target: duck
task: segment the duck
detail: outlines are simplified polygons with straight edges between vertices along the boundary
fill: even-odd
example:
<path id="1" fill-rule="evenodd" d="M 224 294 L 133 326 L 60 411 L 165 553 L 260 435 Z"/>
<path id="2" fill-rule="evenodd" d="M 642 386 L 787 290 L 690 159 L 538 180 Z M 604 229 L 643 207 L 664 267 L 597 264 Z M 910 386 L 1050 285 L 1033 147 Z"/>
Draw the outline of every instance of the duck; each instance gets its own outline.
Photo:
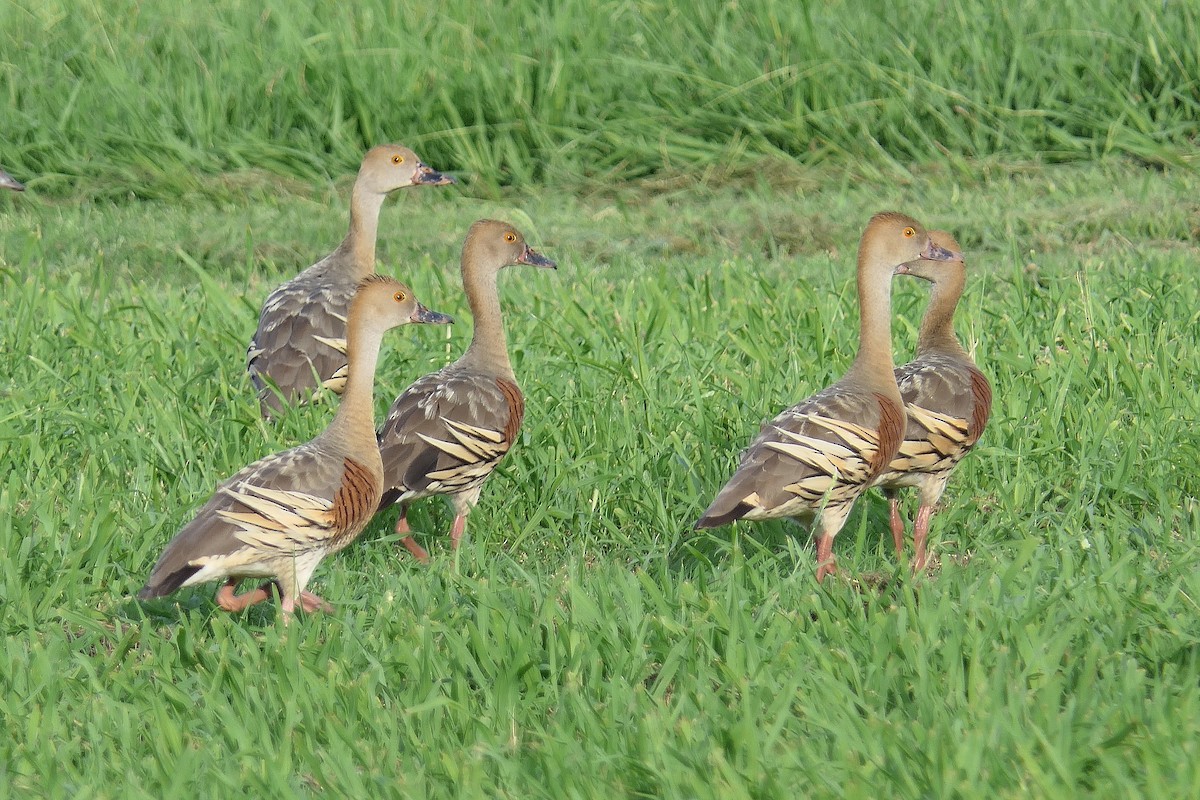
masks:
<path id="1" fill-rule="evenodd" d="M 395 529 L 408 551 L 421 562 L 429 561 L 429 554 L 414 538 L 406 517 L 410 502 L 437 494 L 447 497 L 455 515 L 449 535 L 452 549 L 458 548 L 468 516 L 480 497 L 482 486 L 514 444 L 523 420 L 525 403 L 510 361 L 497 287 L 498 273 L 506 267 L 520 264 L 556 270 L 557 264 L 528 245 L 523 234 L 507 222 L 485 219 L 470 226 L 461 254 L 461 276 L 474 323 L 473 339 L 459 360 L 416 381 L 395 399 L 377 433 L 385 477 L 385 487 L 380 509 L 399 503 L 401 510 Z"/>
<path id="2" fill-rule="evenodd" d="M 299 605 L 307 613 L 332 610 L 324 600 L 304 589 L 321 559 L 344 548 L 358 536 L 374 514 L 383 488 L 383 467 L 375 437 L 373 407 L 373 380 L 383 335 L 389 329 L 406 323 L 447 324 L 453 318 L 425 308 L 405 285 L 385 276 L 373 275 L 361 280 L 349 308 L 347 332 L 348 378 L 343 398 L 330 425 L 314 439 L 291 449 L 255 461 L 219 485 L 214 494 L 168 544 L 137 597 L 144 600 L 166 596 L 179 589 L 210 581 L 224 581 L 216 595 L 217 606 L 232 613 L 267 599 L 272 584 L 278 587 L 282 612 L 286 621 Z M 268 578 L 268 583 L 238 596 L 237 583 L 246 578 Z"/>
<path id="3" fill-rule="evenodd" d="M 0 188 L 8 189 L 14 191 L 21 192 L 25 190 L 25 186 L 14 178 L 0 166 Z"/>
<path id="4" fill-rule="evenodd" d="M 967 280 L 965 262 L 960 258 L 947 261 L 920 260 L 900 266 L 895 273 L 919 278 L 931 283 L 930 301 L 919 328 L 917 348 L 913 360 L 895 369 L 894 375 L 906 410 L 907 428 L 897 454 L 875 481 L 888 499 L 890 528 L 898 558 L 904 556 L 905 523 L 899 512 L 899 492 L 908 486 L 917 488 L 919 504 L 913 531 L 914 553 L 910 567 L 917 574 L 927 567 L 927 540 L 931 517 L 955 468 L 978 442 L 991 416 L 992 386 L 954 335 L 953 319 Z M 935 245 L 952 252 L 963 252 L 957 240 L 946 231 L 934 230 L 929 233 Z"/>
<path id="5" fill-rule="evenodd" d="M 857 287 L 860 310 L 859 350 L 848 372 L 835 383 L 782 412 L 764 426 L 740 458 L 739 466 L 694 526 L 695 530 L 719 527 L 740 519 L 755 520 L 790 518 L 815 524 L 818 583 L 837 570 L 832 544 L 857 499 L 896 454 L 905 432 L 904 408 L 893 372 L 890 324 L 891 279 L 894 271 L 904 264 L 920 259 L 947 261 L 958 255 L 935 244 L 924 227 L 910 216 L 897 212 L 880 212 L 870 219 L 860 240 L 857 262 Z"/>
<path id="6" fill-rule="evenodd" d="M 340 395 L 346 383 L 345 325 L 348 307 L 360 281 L 374 272 L 379 213 L 388 194 L 408 186 L 442 186 L 454 183 L 454 179 L 425 165 L 410 148 L 395 143 L 373 147 L 365 154 L 351 193 L 349 231 L 338 248 L 271 292 L 261 308 L 258 324 L 247 351 L 247 371 L 258 395 L 262 417 L 269 420 L 290 404 L 305 401 L 322 386 Z"/>

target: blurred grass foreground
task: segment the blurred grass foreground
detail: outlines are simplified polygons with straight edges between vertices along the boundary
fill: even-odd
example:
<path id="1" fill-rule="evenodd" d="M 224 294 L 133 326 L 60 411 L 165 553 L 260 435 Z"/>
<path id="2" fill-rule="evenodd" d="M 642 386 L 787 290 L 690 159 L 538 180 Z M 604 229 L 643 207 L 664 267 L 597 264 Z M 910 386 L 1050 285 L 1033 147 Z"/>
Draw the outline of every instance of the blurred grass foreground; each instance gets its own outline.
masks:
<path id="1" fill-rule="evenodd" d="M 806 163 L 1006 160 L 1073 161 L 1118 154 L 1161 166 L 1195 161 L 1200 127 L 1200 5 L 1169 0 L 1072 4 L 962 0 L 913 4 L 748 0 L 680 6 L 659 0 L 566 0 L 554 4 L 460 0 L 435 3 L 364 0 L 355 3 L 128 0 L 83 4 L 51 0 L 0 3 L 0 161 L 23 175 L 43 175 L 41 192 L 65 191 L 81 181 L 163 194 L 210 174 L 253 168 L 306 178 L 350 173 L 368 145 L 401 139 L 438 167 L 481 176 L 490 186 L 525 181 L 560 183 L 716 166 L 747 157 L 784 155 Z"/>

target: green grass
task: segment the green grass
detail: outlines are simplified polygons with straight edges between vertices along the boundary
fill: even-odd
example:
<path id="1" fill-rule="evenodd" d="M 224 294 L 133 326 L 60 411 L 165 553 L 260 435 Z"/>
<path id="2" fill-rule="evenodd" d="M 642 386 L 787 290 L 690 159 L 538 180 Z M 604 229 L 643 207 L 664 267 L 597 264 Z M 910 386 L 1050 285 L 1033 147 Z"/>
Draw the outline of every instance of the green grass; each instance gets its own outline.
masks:
<path id="1" fill-rule="evenodd" d="M 367 146 L 397 139 L 414 146 L 432 165 L 473 178 L 485 187 L 590 176 L 600 179 L 637 177 L 674 169 L 717 168 L 754 157 L 784 155 L 808 163 L 854 161 L 875 164 L 945 161 L 963 168 L 981 158 L 1075 161 L 1116 154 L 1159 165 L 1194 161 L 1200 120 L 1200 15 L 1193 3 L 1109 0 L 1082 5 L 966 0 L 898 5 L 886 2 L 799 3 L 782 0 L 698 4 L 686 12 L 661 0 L 568 1 L 546 4 L 454 0 L 421 3 L 369 0 L 352 4 L 220 1 L 198 4 L 145 0 L 81 3 L 18 0 L 0 4 L 0 104 L 4 109 L 0 159 L 42 193 L 161 197 L 211 187 L 210 176 L 254 168 L 311 179 L 350 172 Z"/>
<path id="2" fill-rule="evenodd" d="M 1200 396 L 1200 179 L 1194 170 L 1200 121 L 1200 17 L 1189 3 L 1103 1 L 1078 8 L 1042 3 L 717 3 L 686 14 L 655 0 L 313 4 L 123 0 L 106 4 L 0 2 L 0 161 L 31 190 L 0 199 L 0 726 L 0 796 L 791 797 L 1192 797 L 1200 747 Z M 264 426 L 244 372 L 244 351 L 263 297 L 344 235 L 349 181 L 366 145 L 398 139 L 464 180 L 458 188 L 402 191 L 383 211 L 380 270 L 401 276 L 430 307 L 458 316 L 454 327 L 391 332 L 376 385 L 379 411 L 410 381 L 458 356 L 472 329 L 456 274 L 462 234 L 479 216 L 510 219 L 561 266 L 557 273 L 512 269 L 501 277 L 514 363 L 528 400 L 521 442 L 487 486 L 458 555 L 448 553 L 446 508 L 425 502 L 409 517 L 435 560 L 424 567 L 401 555 L 389 512 L 317 572 L 312 587 L 337 607 L 284 629 L 271 605 L 234 617 L 215 611 L 211 586 L 142 605 L 132 599 L 163 546 L 223 478 L 249 461 L 314 436 L 331 416 L 323 405 Z M 971 277 L 956 327 L 997 390 L 990 428 L 954 477 L 932 531 L 937 577 L 914 582 L 892 553 L 882 498 L 861 502 L 835 544 L 843 577 L 816 585 L 809 538 L 783 522 L 690 532 L 761 421 L 839 376 L 852 358 L 857 317 L 850 264 L 865 219 L 885 207 L 906 210 L 964 243 Z M 897 281 L 894 332 L 899 355 L 910 353 L 927 290 Z"/>
<path id="3" fill-rule="evenodd" d="M 1125 163 L 1010 169 L 982 163 L 971 179 L 956 171 L 910 168 L 866 184 L 853 172 L 765 162 L 755 170 L 561 191 L 510 190 L 489 201 L 451 190 L 403 192 L 384 209 L 381 249 L 387 271 L 403 276 L 427 304 L 460 317 L 450 331 L 411 328 L 390 333 L 378 382 L 380 409 L 411 379 L 459 354 L 471 330 L 457 281 L 457 250 L 468 223 L 484 214 L 516 220 L 560 267 L 557 273 L 512 268 L 501 279 L 514 362 L 529 401 L 522 441 L 487 487 L 457 557 L 447 551 L 448 510 L 426 502 L 411 517 L 436 559 L 425 567 L 402 555 L 385 514 L 355 546 L 324 563 L 312 584 L 337 610 L 281 627 L 271 606 L 234 617 L 215 611 L 210 587 L 142 605 L 132 599 L 162 547 L 222 478 L 250 460 L 312 436 L 330 417 L 322 406 L 264 426 L 243 372 L 245 344 L 268 289 L 329 249 L 343 234 L 345 191 L 248 178 L 166 202 L 0 195 L 0 266 L 6 312 L 0 319 L 0 622 L 5 640 L 0 675 L 0 794 L 30 796 L 794 797 L 1189 796 L 1197 782 L 1200 703 L 1199 524 L 1200 291 L 1195 282 L 1200 181 L 1190 170 L 1153 171 Z M 981 445 L 955 475 L 931 537 L 943 567 L 935 579 L 911 581 L 892 555 L 882 498 L 862 502 L 835 544 L 845 578 L 816 585 L 809 540 L 781 522 L 691 535 L 690 527 L 762 420 L 836 377 L 852 358 L 856 313 L 850 267 L 860 228 L 873 210 L 902 207 L 963 241 L 971 275 L 957 327 L 997 390 L 993 418 Z M 909 353 L 926 293 L 916 282 L 897 282 L 895 339 Z"/>

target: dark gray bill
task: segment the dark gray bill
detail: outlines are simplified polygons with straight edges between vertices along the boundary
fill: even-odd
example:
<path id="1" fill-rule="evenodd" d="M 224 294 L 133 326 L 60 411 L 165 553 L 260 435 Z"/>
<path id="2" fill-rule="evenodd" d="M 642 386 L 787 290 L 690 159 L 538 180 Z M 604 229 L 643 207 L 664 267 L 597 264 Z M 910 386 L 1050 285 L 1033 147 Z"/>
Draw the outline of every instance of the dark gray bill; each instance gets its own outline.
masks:
<path id="1" fill-rule="evenodd" d="M 424 185 L 444 185 L 453 184 L 456 182 L 454 178 L 443 173 L 439 172 L 420 162 L 413 177 L 413 184 Z"/>
<path id="2" fill-rule="evenodd" d="M 947 261 L 962 260 L 962 254 L 940 247 L 931 240 L 926 246 L 921 254 L 921 258 L 928 260 L 939 261 Z"/>
<path id="3" fill-rule="evenodd" d="M 410 318 L 414 323 L 435 324 L 451 324 L 455 321 L 451 316 L 438 312 L 432 311 L 418 302 L 416 309 Z"/>
<path id="4" fill-rule="evenodd" d="M 526 245 L 524 252 L 518 259 L 518 263 L 553 269 L 557 268 L 556 262 L 539 253 Z"/>

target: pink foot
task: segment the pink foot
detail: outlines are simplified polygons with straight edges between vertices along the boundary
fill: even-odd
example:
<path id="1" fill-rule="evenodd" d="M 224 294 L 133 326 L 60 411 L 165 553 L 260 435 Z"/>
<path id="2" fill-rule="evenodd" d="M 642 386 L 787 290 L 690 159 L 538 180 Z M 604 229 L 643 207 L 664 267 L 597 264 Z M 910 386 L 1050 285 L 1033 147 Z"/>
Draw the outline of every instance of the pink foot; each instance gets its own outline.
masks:
<path id="1" fill-rule="evenodd" d="M 241 612 L 250 606 L 269 599 L 270 595 L 268 588 L 273 584 L 269 582 L 255 589 L 239 595 L 234 593 L 239 579 L 231 578 L 218 591 L 215 599 L 218 606 L 225 611 L 233 613 Z"/>
<path id="2" fill-rule="evenodd" d="M 395 529 L 396 533 L 402 536 L 401 543 L 420 563 L 428 563 L 430 559 L 428 552 L 415 541 L 411 535 L 411 529 L 407 521 L 405 508 L 402 512 L 396 524 Z"/>
<path id="3" fill-rule="evenodd" d="M 326 601 L 316 595 L 306 591 L 302 591 L 299 599 L 301 607 L 306 613 L 311 613 L 322 612 L 329 613 L 333 612 L 334 607 Z"/>
<path id="4" fill-rule="evenodd" d="M 427 551 L 417 543 L 413 537 L 409 536 L 402 539 L 401 542 L 418 561 L 422 563 L 427 563 L 431 560 Z"/>

